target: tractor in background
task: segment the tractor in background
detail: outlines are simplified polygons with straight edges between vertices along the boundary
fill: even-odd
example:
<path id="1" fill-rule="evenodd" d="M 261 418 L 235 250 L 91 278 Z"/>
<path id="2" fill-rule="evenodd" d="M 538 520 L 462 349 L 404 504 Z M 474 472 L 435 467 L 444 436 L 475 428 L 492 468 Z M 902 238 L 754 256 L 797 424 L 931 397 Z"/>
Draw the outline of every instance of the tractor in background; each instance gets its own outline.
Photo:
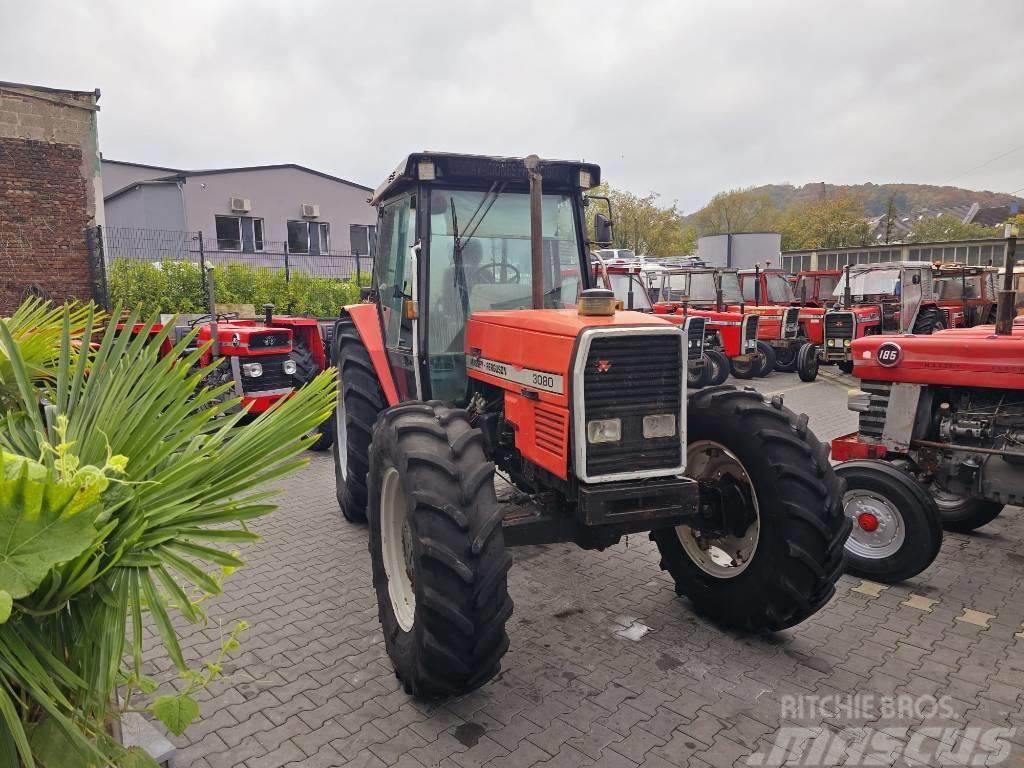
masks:
<path id="1" fill-rule="evenodd" d="M 851 347 L 860 389 L 850 391 L 849 408 L 858 413 L 859 431 L 832 441 L 832 457 L 842 462 L 836 472 L 848 482 L 843 506 L 853 525 L 846 547 L 852 572 L 878 581 L 896 582 L 918 574 L 935 559 L 942 541 L 942 529 L 967 533 L 992 521 L 1008 505 L 1024 505 L 1024 318 L 1013 319 L 1013 286 L 1008 280 L 1000 292 L 995 324 L 939 331 L 933 334 L 895 337 L 876 336 L 855 340 Z M 1014 238 L 1006 251 L 1012 257 L 1016 245 Z"/>
<path id="2" fill-rule="evenodd" d="M 334 328 L 332 357 L 339 369 L 334 456 L 338 501 L 347 519 L 368 522 L 371 571 L 386 651 L 407 693 L 419 698 L 456 696 L 484 684 L 496 674 L 510 641 L 505 626 L 514 608 L 508 592 L 509 546 L 565 542 L 600 551 L 631 533 L 650 532 L 679 594 L 686 595 L 699 611 L 726 626 L 751 631 L 784 629 L 806 619 L 828 602 L 843 566 L 843 545 L 850 527 L 840 508 L 841 491 L 826 452 L 802 418 L 755 392 L 721 385 L 686 394 L 686 337 L 679 324 L 658 315 L 618 309 L 613 292 L 595 286 L 588 253 L 611 242 L 610 219 L 594 215 L 594 242 L 586 234 L 587 191 L 600 183 L 600 167 L 586 163 L 424 152 L 408 156 L 372 195 L 378 214 L 378 253 L 366 302 L 343 308 Z M 528 509 L 503 509 L 496 500 L 496 471 L 532 500 Z"/>
<path id="3" fill-rule="evenodd" d="M 802 380 L 811 382 L 816 378 L 818 369 L 815 346 L 822 343 L 822 325 L 824 309 L 799 306 L 784 272 L 778 269 L 762 270 L 758 264 L 754 269 L 738 271 L 744 304 L 741 311 L 758 314 L 760 318 L 758 338 L 770 345 L 775 353 L 775 370 L 782 372 L 798 371 Z"/>
<path id="4" fill-rule="evenodd" d="M 801 307 L 825 308 L 835 303 L 834 294 L 835 289 L 843 274 L 841 270 L 806 270 L 798 273 L 793 280 L 793 292 L 796 301 Z M 819 345 L 820 339 L 813 342 Z"/>

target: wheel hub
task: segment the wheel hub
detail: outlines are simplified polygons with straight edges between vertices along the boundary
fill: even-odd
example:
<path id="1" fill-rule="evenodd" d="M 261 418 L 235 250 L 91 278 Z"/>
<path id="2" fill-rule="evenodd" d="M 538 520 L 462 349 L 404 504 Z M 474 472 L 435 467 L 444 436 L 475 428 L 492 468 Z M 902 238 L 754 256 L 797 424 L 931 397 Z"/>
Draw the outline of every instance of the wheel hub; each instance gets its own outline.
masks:
<path id="1" fill-rule="evenodd" d="M 701 483 L 702 508 L 700 518 L 692 525 L 677 525 L 676 532 L 684 551 L 699 568 L 715 578 L 732 578 L 742 573 L 753 559 L 760 538 L 760 518 L 756 495 L 746 469 L 736 456 L 722 445 L 711 441 L 698 441 L 687 446 L 687 475 Z"/>
<path id="2" fill-rule="evenodd" d="M 892 556 L 900 550 L 905 542 L 906 528 L 901 514 L 894 503 L 877 492 L 862 490 L 846 492 L 843 500 L 844 512 L 855 523 L 846 544 L 846 548 L 853 554 L 867 559 L 880 559 Z"/>

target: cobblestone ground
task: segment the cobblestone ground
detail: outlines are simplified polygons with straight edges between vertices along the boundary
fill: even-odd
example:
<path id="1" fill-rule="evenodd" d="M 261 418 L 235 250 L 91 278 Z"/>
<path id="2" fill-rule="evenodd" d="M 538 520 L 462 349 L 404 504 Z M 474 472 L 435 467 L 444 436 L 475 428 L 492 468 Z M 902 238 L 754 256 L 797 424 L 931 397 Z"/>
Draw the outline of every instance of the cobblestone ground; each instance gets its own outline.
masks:
<path id="1" fill-rule="evenodd" d="M 508 626 L 511 643 L 500 677 L 471 695 L 441 704 L 420 704 L 402 693 L 386 656 L 370 582 L 366 529 L 344 523 L 335 504 L 331 458 L 315 455 L 307 468 L 285 482 L 281 510 L 255 526 L 264 539 L 244 552 L 250 565 L 227 582 L 225 594 L 210 602 L 207 611 L 227 628 L 238 619 L 250 622 L 240 651 L 226 666 L 228 677 L 203 694 L 202 720 L 177 741 L 179 768 L 310 766 L 446 766 L 686 766 L 779 765 L 786 755 L 773 746 L 806 746 L 802 764 L 938 764 L 937 751 L 963 749 L 964 739 L 937 726 L 1003 728 L 988 753 L 968 743 L 965 756 L 994 754 L 1006 765 L 1024 765 L 1024 514 L 1014 508 L 973 536 L 948 534 L 937 562 L 919 578 L 887 589 L 844 576 L 833 601 L 813 618 L 791 630 L 761 638 L 724 633 L 697 616 L 659 569 L 656 548 L 641 534 L 602 553 L 561 545 L 518 549 L 509 581 L 516 608 Z M 756 382 L 763 392 L 784 394 L 787 406 L 809 414 L 811 426 L 824 440 L 856 428 L 844 404 L 849 380 L 823 378 L 810 385 L 787 373 Z M 185 654 L 197 662 L 216 653 L 222 629 L 214 624 L 186 629 Z M 850 727 L 876 729 L 863 758 L 849 758 L 840 748 L 859 734 Z M 171 676 L 167 660 L 154 651 L 148 664 L 163 679 Z M 882 709 L 891 700 L 914 703 L 895 721 Z M 936 720 L 931 697 L 950 696 Z"/>

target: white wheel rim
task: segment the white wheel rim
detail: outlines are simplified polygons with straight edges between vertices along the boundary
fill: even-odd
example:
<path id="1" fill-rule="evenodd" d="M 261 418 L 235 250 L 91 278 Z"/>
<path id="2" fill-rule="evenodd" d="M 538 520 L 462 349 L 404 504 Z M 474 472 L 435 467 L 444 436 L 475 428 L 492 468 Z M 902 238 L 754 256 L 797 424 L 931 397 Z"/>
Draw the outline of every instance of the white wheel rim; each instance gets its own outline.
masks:
<path id="1" fill-rule="evenodd" d="M 416 600 L 414 587 L 415 569 L 412 553 L 412 541 L 407 508 L 398 470 L 390 466 L 385 472 L 381 486 L 380 523 L 382 558 L 388 582 L 389 597 L 394 614 L 401 629 L 407 632 L 411 630 L 414 622 Z"/>
<path id="2" fill-rule="evenodd" d="M 731 451 L 715 441 L 697 441 L 688 445 L 686 475 L 692 479 L 720 479 L 727 474 L 746 485 L 754 506 L 754 518 L 742 536 L 726 536 L 714 538 L 703 537 L 699 531 L 687 525 L 676 526 L 677 536 L 684 550 L 696 566 L 714 578 L 725 579 L 734 578 L 746 570 L 754 558 L 760 538 L 760 514 L 756 494 L 747 472 L 741 461 Z"/>
<path id="3" fill-rule="evenodd" d="M 891 501 L 877 493 L 863 490 L 856 490 L 845 493 L 843 500 L 844 512 L 852 521 L 852 531 L 845 545 L 848 552 L 856 556 L 868 559 L 882 559 L 896 554 L 903 546 L 906 536 L 906 527 L 898 508 Z"/>
<path id="4" fill-rule="evenodd" d="M 346 411 L 343 387 L 339 372 L 335 412 L 335 434 L 334 438 L 337 449 L 337 457 L 338 467 L 342 480 L 347 481 L 347 442 Z"/>

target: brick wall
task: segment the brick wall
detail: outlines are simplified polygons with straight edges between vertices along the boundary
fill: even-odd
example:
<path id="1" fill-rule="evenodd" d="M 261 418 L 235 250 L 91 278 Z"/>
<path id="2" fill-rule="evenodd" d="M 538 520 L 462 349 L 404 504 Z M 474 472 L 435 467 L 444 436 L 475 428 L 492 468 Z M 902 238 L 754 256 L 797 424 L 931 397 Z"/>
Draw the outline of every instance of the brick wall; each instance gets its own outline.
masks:
<path id="1" fill-rule="evenodd" d="M 87 300 L 92 297 L 87 251 L 82 230 L 100 221 L 97 211 L 98 167 L 95 126 L 95 94 L 43 91 L 35 95 L 28 86 L 8 87 L 0 83 L 0 314 L 9 314 L 27 293 L 39 293 L 58 302 L 73 298 Z"/>

